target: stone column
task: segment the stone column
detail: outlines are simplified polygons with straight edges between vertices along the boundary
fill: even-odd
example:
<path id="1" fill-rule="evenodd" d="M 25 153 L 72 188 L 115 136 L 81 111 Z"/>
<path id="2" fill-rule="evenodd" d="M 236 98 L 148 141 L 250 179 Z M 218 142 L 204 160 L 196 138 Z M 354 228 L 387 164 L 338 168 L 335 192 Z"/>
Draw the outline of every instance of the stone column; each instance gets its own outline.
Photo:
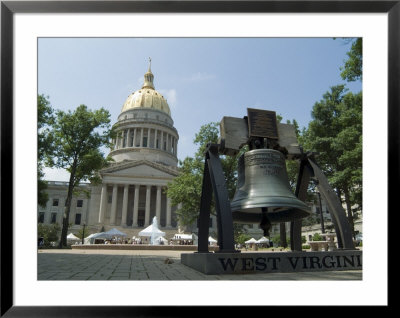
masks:
<path id="1" fill-rule="evenodd" d="M 126 226 L 127 215 L 128 199 L 129 185 L 125 185 L 124 188 L 123 198 L 122 215 L 121 226 Z"/>
<path id="2" fill-rule="evenodd" d="M 98 222 L 100 223 L 104 223 L 104 217 L 106 212 L 107 194 L 107 184 L 103 183 L 102 186 L 101 197 L 100 201 L 99 216 Z"/>
<path id="3" fill-rule="evenodd" d="M 166 219 L 166 227 L 172 227 L 171 222 L 171 201 L 169 197 L 167 195 L 167 202 Z"/>
<path id="4" fill-rule="evenodd" d="M 118 149 L 119 147 L 119 133 L 117 133 L 115 141 L 115 149 Z"/>
<path id="5" fill-rule="evenodd" d="M 129 146 L 130 142 L 130 129 L 128 129 L 127 132 L 127 136 L 126 141 L 127 139 L 126 143 L 126 147 L 131 147 Z"/>
<path id="6" fill-rule="evenodd" d="M 151 187 L 152 186 L 148 185 L 146 187 L 146 197 L 145 214 L 145 227 L 149 225 L 150 217 L 150 207 L 151 191 Z"/>
<path id="7" fill-rule="evenodd" d="M 144 130 L 142 127 L 141 130 L 140 143 L 140 147 L 143 147 L 143 134 Z"/>
<path id="8" fill-rule="evenodd" d="M 114 184 L 113 187 L 112 201 L 111 212 L 110 221 L 110 225 L 115 225 L 116 216 L 117 202 L 118 185 L 116 184 Z"/>
<path id="9" fill-rule="evenodd" d="M 134 186 L 135 191 L 134 194 L 134 199 L 133 216 L 133 220 L 132 227 L 137 227 L 138 225 L 138 211 L 139 195 L 139 191 L 140 185 L 136 184 Z"/>
<path id="10" fill-rule="evenodd" d="M 159 132 L 161 133 L 161 138 L 160 149 L 163 150 L 165 149 L 163 147 L 164 143 L 163 141 L 164 133 L 163 131 Z"/>
<path id="11" fill-rule="evenodd" d="M 169 138 L 170 136 L 167 132 L 166 134 L 166 151 L 169 152 L 170 152 L 169 147 Z"/>
<path id="12" fill-rule="evenodd" d="M 136 140 L 137 134 L 137 130 L 135 127 L 134 129 L 133 143 L 133 147 L 136 147 Z"/>
<path id="13" fill-rule="evenodd" d="M 154 129 L 154 149 L 158 148 L 157 147 L 157 129 Z"/>
<path id="14" fill-rule="evenodd" d="M 158 223 L 160 224 L 161 216 L 161 186 L 157 186 L 157 190 L 156 205 L 156 215 Z"/>

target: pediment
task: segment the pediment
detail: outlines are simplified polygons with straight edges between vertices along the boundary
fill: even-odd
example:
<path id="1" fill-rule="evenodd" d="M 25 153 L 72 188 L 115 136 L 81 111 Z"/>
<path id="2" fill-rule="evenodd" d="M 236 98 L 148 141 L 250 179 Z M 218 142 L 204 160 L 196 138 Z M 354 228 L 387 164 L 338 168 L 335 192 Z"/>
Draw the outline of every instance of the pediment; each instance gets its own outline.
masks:
<path id="1" fill-rule="evenodd" d="M 175 169 L 161 164 L 154 163 L 149 161 L 141 160 L 139 161 L 131 161 L 114 164 L 113 166 L 101 170 L 101 174 L 106 175 L 114 175 L 130 177 L 139 177 L 172 178 L 177 176 L 179 172 Z"/>

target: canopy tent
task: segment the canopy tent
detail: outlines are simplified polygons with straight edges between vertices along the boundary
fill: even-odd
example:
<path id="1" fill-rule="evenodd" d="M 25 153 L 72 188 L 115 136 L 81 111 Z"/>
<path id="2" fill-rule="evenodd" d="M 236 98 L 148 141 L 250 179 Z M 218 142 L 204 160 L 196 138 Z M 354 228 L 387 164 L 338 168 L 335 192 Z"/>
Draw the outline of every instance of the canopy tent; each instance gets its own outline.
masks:
<path id="1" fill-rule="evenodd" d="M 145 230 L 140 231 L 138 235 L 141 236 L 153 236 L 151 235 L 156 234 L 156 236 L 165 236 L 165 232 L 163 232 L 157 228 L 154 228 L 153 225 L 151 225 L 144 229 Z"/>
<path id="2" fill-rule="evenodd" d="M 72 233 L 71 233 L 67 236 L 67 240 L 70 241 L 79 241 L 81 240 Z"/>
<path id="3" fill-rule="evenodd" d="M 257 243 L 269 243 L 269 239 L 265 237 L 260 238 L 258 241 L 257 239 Z"/>
<path id="4" fill-rule="evenodd" d="M 210 245 L 216 245 L 217 244 L 217 240 L 216 240 L 210 236 L 209 235 L 208 242 Z"/>
<path id="5" fill-rule="evenodd" d="M 246 244 L 253 244 L 258 243 L 257 240 L 256 240 L 253 238 L 249 239 L 251 240 L 245 241 Z"/>
<path id="6" fill-rule="evenodd" d="M 104 232 L 104 234 L 109 236 L 109 238 L 116 237 L 124 237 L 128 236 L 124 233 L 115 228 L 112 228 L 112 229 L 106 232 Z"/>
<path id="7" fill-rule="evenodd" d="M 165 236 L 165 232 L 162 232 L 158 227 L 157 218 L 155 217 L 154 216 L 152 224 L 143 230 L 139 232 L 138 236 L 146 236 L 150 237 L 150 244 L 155 245 L 159 244 L 158 243 L 157 239 L 162 236 Z"/>
<path id="8" fill-rule="evenodd" d="M 193 240 L 193 234 L 182 234 L 178 233 L 177 235 L 176 233 L 172 239 L 173 240 Z"/>
<path id="9" fill-rule="evenodd" d="M 104 233 L 106 232 L 101 232 L 99 233 L 95 233 L 91 234 L 87 237 L 84 240 L 84 244 L 94 244 L 95 240 L 98 239 L 106 239 L 110 237 Z"/>

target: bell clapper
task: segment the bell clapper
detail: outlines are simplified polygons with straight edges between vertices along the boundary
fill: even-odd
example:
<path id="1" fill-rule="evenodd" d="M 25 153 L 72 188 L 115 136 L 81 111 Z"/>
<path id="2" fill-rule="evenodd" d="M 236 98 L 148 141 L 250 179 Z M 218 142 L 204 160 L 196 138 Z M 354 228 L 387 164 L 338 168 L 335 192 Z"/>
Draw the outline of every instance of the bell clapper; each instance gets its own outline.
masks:
<path id="1" fill-rule="evenodd" d="M 265 238 L 266 237 L 269 236 L 269 231 L 271 228 L 271 223 L 267 216 L 268 208 L 263 207 L 262 210 L 262 216 L 260 224 L 260 228 L 263 229 Z"/>

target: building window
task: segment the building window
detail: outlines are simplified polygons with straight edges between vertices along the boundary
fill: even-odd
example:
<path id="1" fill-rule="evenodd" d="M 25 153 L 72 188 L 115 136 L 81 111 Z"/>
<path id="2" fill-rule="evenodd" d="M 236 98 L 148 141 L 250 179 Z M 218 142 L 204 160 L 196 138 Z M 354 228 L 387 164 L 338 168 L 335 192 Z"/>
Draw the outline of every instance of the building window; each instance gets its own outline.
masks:
<path id="1" fill-rule="evenodd" d="M 75 217 L 75 225 L 80 225 L 81 221 L 81 214 L 76 214 Z"/>
<path id="2" fill-rule="evenodd" d="M 112 203 L 112 195 L 109 195 L 108 198 L 108 203 Z"/>
<path id="3" fill-rule="evenodd" d="M 44 212 L 40 212 L 39 215 L 38 219 L 38 223 L 44 223 Z"/>
<path id="4" fill-rule="evenodd" d="M 77 207 L 82 207 L 83 205 L 83 200 L 77 200 Z"/>
<path id="5" fill-rule="evenodd" d="M 57 213 L 52 213 L 51 216 L 51 224 L 52 224 L 56 223 L 57 217 Z"/>
<path id="6" fill-rule="evenodd" d="M 143 147 L 147 147 L 147 137 L 143 137 Z"/>
<path id="7" fill-rule="evenodd" d="M 58 206 L 59 204 L 59 199 L 53 199 L 52 207 L 53 206 Z"/>

